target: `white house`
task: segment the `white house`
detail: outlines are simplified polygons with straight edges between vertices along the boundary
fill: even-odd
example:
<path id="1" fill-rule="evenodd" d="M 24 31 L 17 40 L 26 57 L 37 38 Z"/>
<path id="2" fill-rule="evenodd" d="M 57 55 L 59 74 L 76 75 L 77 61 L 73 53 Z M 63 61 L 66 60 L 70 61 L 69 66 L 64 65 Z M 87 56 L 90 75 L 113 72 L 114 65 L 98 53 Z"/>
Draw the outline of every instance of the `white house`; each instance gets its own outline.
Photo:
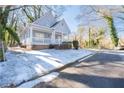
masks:
<path id="1" fill-rule="evenodd" d="M 24 44 L 27 48 L 32 49 L 39 49 L 48 48 L 50 44 L 61 44 L 62 42 L 67 40 L 69 35 L 71 32 L 69 28 L 64 19 L 60 20 L 57 20 L 55 16 L 52 16 L 54 15 L 50 12 L 49 12 L 45 14 L 40 18 L 38 19 L 34 22 L 30 24 L 25 28 L 25 32 L 21 37 L 21 42 L 23 46 Z"/>

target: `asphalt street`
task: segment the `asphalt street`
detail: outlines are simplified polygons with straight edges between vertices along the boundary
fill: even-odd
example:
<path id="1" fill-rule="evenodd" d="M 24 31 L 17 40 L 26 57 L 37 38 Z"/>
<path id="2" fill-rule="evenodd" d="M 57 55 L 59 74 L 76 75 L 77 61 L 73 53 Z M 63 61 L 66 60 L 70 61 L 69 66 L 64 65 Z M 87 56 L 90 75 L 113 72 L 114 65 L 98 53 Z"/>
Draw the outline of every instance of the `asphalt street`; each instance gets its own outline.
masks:
<path id="1" fill-rule="evenodd" d="M 37 88 L 124 88 L 124 54 L 117 53 L 111 54 L 113 53 L 98 53 L 93 56 L 89 58 L 84 60 L 81 62 L 77 64 L 72 65 L 68 67 L 61 71 L 60 72 L 60 76 L 55 79 L 49 82 L 45 83 L 40 83 L 35 86 Z"/>

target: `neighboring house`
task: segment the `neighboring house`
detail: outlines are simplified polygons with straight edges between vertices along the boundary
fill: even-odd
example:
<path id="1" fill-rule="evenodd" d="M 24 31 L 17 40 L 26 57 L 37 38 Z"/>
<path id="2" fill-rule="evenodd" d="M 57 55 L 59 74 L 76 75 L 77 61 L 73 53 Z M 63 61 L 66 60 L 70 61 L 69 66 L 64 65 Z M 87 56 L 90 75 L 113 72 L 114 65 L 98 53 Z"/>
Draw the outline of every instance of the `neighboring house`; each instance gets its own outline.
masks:
<path id="1" fill-rule="evenodd" d="M 25 28 L 25 32 L 21 37 L 21 41 L 22 45 L 23 45 L 30 49 L 41 49 L 48 48 L 50 44 L 61 44 L 62 42 L 67 40 L 69 35 L 71 32 L 69 28 L 64 19 L 58 21 L 53 15 L 50 11 L 49 13 L 44 14 L 41 18 L 37 19 L 37 20 L 29 25 Z"/>

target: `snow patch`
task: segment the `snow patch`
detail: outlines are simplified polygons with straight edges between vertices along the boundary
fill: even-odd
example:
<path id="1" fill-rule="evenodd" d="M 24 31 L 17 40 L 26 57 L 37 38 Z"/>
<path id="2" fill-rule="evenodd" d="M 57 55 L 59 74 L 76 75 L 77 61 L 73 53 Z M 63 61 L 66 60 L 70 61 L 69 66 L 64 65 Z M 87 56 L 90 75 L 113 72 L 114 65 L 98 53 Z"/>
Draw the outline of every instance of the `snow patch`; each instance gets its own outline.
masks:
<path id="1" fill-rule="evenodd" d="M 19 86 L 16 88 L 31 88 L 36 85 L 42 82 L 48 82 L 56 78 L 59 74 L 60 73 L 54 72 L 49 74 L 34 80 L 30 81 Z"/>
<path id="2" fill-rule="evenodd" d="M 6 87 L 12 85 L 17 85 L 25 81 L 27 81 L 35 77 L 41 76 L 51 71 L 52 70 L 56 69 L 62 66 L 75 61 L 76 60 L 81 58 L 85 56 L 94 53 L 92 52 L 81 49 L 77 50 L 71 50 L 73 49 L 67 50 L 61 50 L 49 49 L 45 49 L 47 50 L 43 50 L 35 51 L 36 50 L 28 51 L 17 50 L 13 51 L 8 51 L 6 54 L 7 61 L 5 62 L 0 63 L 0 87 Z"/>

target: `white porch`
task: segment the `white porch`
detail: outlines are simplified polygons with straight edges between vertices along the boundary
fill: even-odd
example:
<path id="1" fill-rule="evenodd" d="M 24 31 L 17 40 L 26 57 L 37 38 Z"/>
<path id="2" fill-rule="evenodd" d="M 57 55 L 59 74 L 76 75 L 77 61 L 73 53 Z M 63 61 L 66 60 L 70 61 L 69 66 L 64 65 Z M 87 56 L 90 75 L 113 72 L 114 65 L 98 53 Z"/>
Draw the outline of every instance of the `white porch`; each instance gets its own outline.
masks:
<path id="1" fill-rule="evenodd" d="M 55 32 L 54 29 L 52 29 L 45 27 L 42 26 L 42 27 L 38 25 L 34 25 L 34 24 L 30 26 L 30 29 L 26 29 L 26 33 L 25 34 L 23 38 L 22 36 L 22 40 L 21 40 L 23 45 L 42 45 L 57 44 L 61 44 L 64 40 L 65 42 L 64 38 L 64 34 L 62 32 L 58 34 L 58 32 Z"/>
<path id="2" fill-rule="evenodd" d="M 62 42 L 62 40 L 60 39 L 55 39 L 53 43 L 53 39 L 51 38 L 43 38 L 33 37 L 32 40 L 32 44 L 35 45 L 40 45 L 38 44 L 43 45 L 56 44 L 61 44 Z"/>

